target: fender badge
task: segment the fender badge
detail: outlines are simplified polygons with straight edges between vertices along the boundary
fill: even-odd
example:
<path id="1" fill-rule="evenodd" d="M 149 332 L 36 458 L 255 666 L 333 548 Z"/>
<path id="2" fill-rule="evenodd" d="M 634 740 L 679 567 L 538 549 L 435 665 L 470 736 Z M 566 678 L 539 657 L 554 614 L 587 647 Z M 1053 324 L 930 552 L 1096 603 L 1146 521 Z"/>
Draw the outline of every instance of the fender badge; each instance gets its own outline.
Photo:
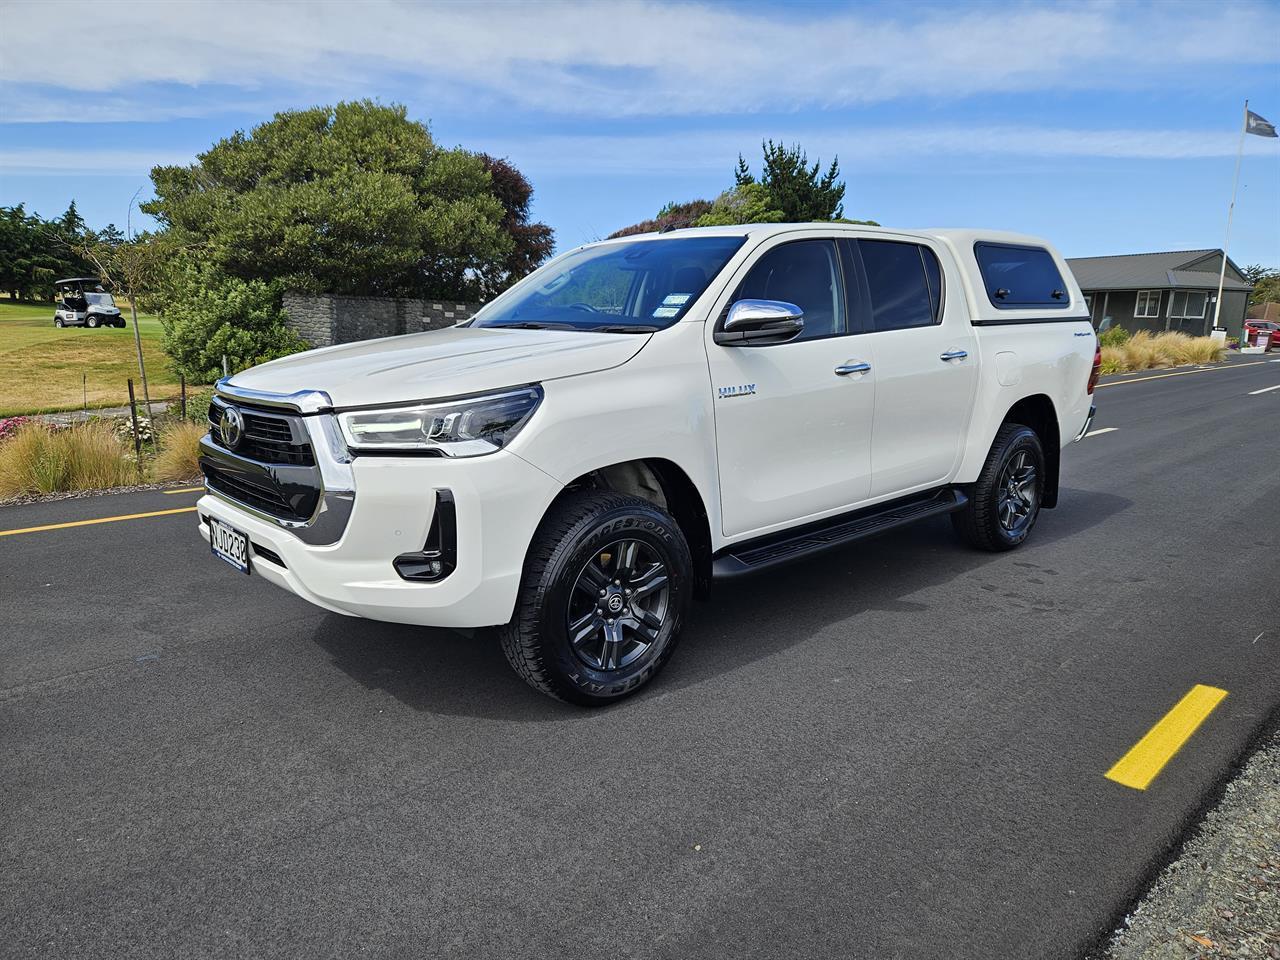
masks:
<path id="1" fill-rule="evenodd" d="M 722 387 L 718 387 L 718 397 L 722 399 L 740 396 L 752 395 L 756 393 L 756 383 Z"/>

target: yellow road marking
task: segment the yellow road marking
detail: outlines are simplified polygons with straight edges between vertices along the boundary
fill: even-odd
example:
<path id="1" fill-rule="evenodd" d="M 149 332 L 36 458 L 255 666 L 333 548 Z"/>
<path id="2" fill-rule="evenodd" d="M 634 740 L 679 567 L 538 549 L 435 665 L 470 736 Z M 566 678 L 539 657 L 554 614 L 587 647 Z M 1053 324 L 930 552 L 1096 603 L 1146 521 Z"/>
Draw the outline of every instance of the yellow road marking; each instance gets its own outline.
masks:
<path id="1" fill-rule="evenodd" d="M 1259 365 L 1266 361 L 1256 361 L 1244 363 L 1237 363 L 1222 366 L 1183 371 L 1153 376 L 1137 378 L 1096 385 L 1095 389 L 1126 384 L 1201 373 L 1210 372 L 1216 372 L 1228 369 L 1235 369 Z"/>
<path id="2" fill-rule="evenodd" d="M 1148 786 L 1228 693 L 1223 689 L 1197 684 L 1118 761 L 1104 774 L 1108 779 L 1134 789 L 1145 790 Z"/>
<path id="3" fill-rule="evenodd" d="M 198 509 L 194 506 L 173 509 L 68 522 L 16 529 L 0 530 L 0 537 L 22 534 L 26 534 L 128 520 L 194 512 Z"/>
<path id="4" fill-rule="evenodd" d="M 205 488 L 202 486 L 196 486 L 194 487 L 171 489 L 162 491 L 165 495 L 183 494 L 195 492 L 203 492 Z"/>

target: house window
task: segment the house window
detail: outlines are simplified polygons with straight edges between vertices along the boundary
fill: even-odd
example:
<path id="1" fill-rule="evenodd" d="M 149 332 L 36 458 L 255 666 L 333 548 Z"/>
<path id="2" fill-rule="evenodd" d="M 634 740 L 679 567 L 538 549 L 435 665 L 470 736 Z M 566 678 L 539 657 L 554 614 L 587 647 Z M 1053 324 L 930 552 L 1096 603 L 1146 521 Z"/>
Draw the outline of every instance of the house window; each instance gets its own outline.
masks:
<path id="1" fill-rule="evenodd" d="M 1207 294 L 1202 291 L 1177 291 L 1172 294 L 1169 316 L 1173 318 L 1188 319 L 1204 319 L 1207 303 Z"/>
<path id="2" fill-rule="evenodd" d="M 1144 290 L 1137 293 L 1136 305 L 1134 314 L 1135 318 L 1156 318 L 1160 317 L 1161 291 L 1157 290 Z"/>

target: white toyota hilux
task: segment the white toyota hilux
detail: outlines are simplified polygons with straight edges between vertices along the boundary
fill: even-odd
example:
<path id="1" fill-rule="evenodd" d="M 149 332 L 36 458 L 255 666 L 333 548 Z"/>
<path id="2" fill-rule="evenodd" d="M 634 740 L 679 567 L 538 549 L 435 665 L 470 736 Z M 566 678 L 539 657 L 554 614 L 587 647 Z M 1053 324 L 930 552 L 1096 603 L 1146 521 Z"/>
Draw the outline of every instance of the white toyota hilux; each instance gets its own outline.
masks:
<path id="1" fill-rule="evenodd" d="M 1064 260 L 1046 243 L 1028 236 L 973 230 L 897 230 L 827 223 L 682 229 L 589 244 L 557 257 L 454 328 L 319 349 L 261 365 L 219 382 L 200 456 L 207 492 L 198 505 L 200 532 L 220 558 L 338 614 L 454 629 L 496 626 L 503 649 L 517 672 L 543 693 L 590 706 L 616 701 L 653 678 L 673 653 L 691 599 L 705 597 L 717 579 L 754 574 L 922 518 L 949 513 L 962 539 L 986 550 L 1014 549 L 1058 498 L 1060 450 L 1088 430 L 1100 358 L 1086 303 Z"/>

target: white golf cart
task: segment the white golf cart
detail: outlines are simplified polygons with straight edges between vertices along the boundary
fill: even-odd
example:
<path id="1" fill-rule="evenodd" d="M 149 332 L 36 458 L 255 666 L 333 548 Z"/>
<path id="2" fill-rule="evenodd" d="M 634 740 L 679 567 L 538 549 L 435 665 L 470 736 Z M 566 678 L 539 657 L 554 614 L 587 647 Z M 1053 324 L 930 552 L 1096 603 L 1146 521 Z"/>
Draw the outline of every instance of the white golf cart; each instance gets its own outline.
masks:
<path id="1" fill-rule="evenodd" d="M 111 326 L 122 328 L 126 325 L 125 319 L 110 293 L 105 292 L 98 278 L 81 277 L 59 280 L 55 283 L 59 298 L 55 308 L 54 325 L 59 328 L 71 326 L 86 326 L 92 328 Z"/>

